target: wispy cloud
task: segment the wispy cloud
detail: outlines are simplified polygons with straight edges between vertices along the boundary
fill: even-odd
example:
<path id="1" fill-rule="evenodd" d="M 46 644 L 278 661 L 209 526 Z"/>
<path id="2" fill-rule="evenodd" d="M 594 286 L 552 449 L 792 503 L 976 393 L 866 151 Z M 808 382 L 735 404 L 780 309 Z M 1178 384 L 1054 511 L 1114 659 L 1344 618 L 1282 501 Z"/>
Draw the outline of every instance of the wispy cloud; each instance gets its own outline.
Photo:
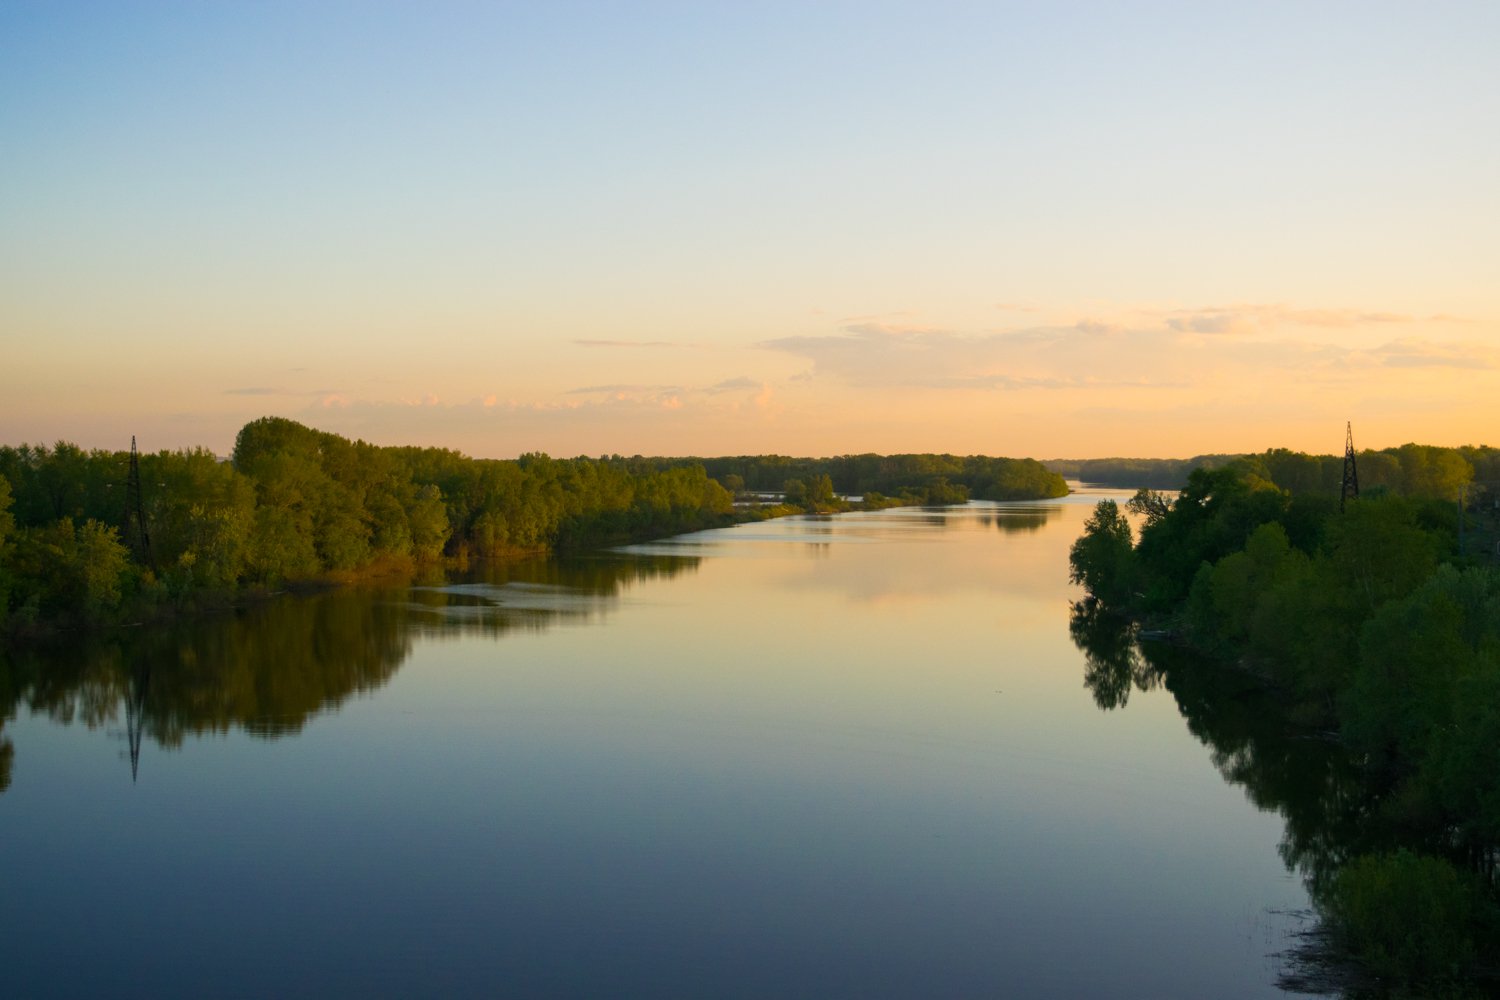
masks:
<path id="1" fill-rule="evenodd" d="M 1403 339 L 1385 344 L 1371 353 L 1385 366 L 1398 368 L 1437 367 L 1468 369 L 1494 369 L 1500 366 L 1500 350 L 1485 345 L 1470 343 L 1438 343 L 1415 339 Z"/>
<path id="2" fill-rule="evenodd" d="M 743 376 L 722 381 L 706 388 L 704 391 L 711 394 L 717 394 L 742 390 L 760 390 L 763 386 L 762 382 Z"/>
<path id="3" fill-rule="evenodd" d="M 282 386 L 253 386 L 251 387 L 239 387 L 222 390 L 224 395 L 257 397 L 266 396 L 309 397 L 320 397 L 338 393 L 342 390 L 331 388 L 293 389 Z"/>
<path id="4" fill-rule="evenodd" d="M 1174 310 L 1161 315 L 1167 328 L 1175 331 L 1205 334 L 1247 334 L 1271 332 L 1292 327 L 1344 329 L 1381 324 L 1413 323 L 1414 317 L 1404 314 L 1353 309 L 1298 309 L 1279 304 L 1237 304 L 1232 306 Z"/>
<path id="5" fill-rule="evenodd" d="M 671 397 L 700 395 L 713 396 L 737 392 L 760 392 L 766 387 L 763 382 L 744 376 L 738 376 L 705 386 L 687 386 L 671 384 L 656 384 L 622 383 L 585 386 L 566 390 L 564 395 L 584 395 L 657 400 L 658 401 Z"/>
<path id="6" fill-rule="evenodd" d="M 1140 361 L 1141 349 L 1155 354 L 1162 346 L 1162 334 L 1136 335 L 1134 352 L 1125 344 L 1131 333 L 1109 324 L 1087 321 L 1071 327 L 1045 327 L 1000 333 L 970 335 L 934 328 L 866 322 L 849 324 L 841 335 L 784 337 L 762 342 L 760 347 L 805 358 L 814 364 L 809 377 L 830 377 L 858 387 L 910 387 L 1007 391 L 1112 386 L 1125 387 L 1166 384 L 1151 364 Z M 1132 362 L 1124 370 L 1118 368 L 1121 360 Z"/>
<path id="7" fill-rule="evenodd" d="M 831 334 L 791 336 L 762 341 L 758 347 L 807 359 L 812 367 L 794 380 L 829 379 L 857 388 L 875 389 L 901 387 L 1005 392 L 1045 389 L 1181 388 L 1260 378 L 1280 383 L 1339 383 L 1375 367 L 1478 369 L 1500 368 L 1500 352 L 1483 344 L 1401 337 L 1377 347 L 1352 343 L 1330 332 L 1354 328 L 1377 329 L 1421 322 L 1403 314 L 1353 309 L 1301 309 L 1256 305 L 1217 309 L 1136 311 L 1129 324 L 1086 318 L 1067 326 L 1042 326 L 999 332 L 960 332 L 912 322 L 862 318 Z"/>
<path id="8" fill-rule="evenodd" d="M 675 342 L 655 340 L 655 341 L 618 340 L 608 339 L 586 339 L 578 338 L 571 342 L 578 346 L 593 348 L 651 348 L 674 347 L 683 346 Z"/>
<path id="9" fill-rule="evenodd" d="M 625 384 L 621 383 L 586 386 L 566 390 L 565 395 L 610 395 L 614 396 L 627 395 L 674 393 L 683 391 L 680 386 L 668 385 Z"/>
<path id="10" fill-rule="evenodd" d="M 310 403 L 302 418 L 320 428 L 384 443 L 404 443 L 469 448 L 489 457 L 507 457 L 538 449 L 553 454 L 577 454 L 579 440 L 587 441 L 588 454 L 623 453 L 700 454 L 750 448 L 757 429 L 773 424 L 778 415 L 769 387 L 757 383 L 718 393 L 689 389 L 671 391 L 672 387 L 598 386 L 593 389 L 645 389 L 649 391 L 610 391 L 543 399 L 504 399 L 491 394 L 463 400 L 409 400 L 336 397 Z"/>

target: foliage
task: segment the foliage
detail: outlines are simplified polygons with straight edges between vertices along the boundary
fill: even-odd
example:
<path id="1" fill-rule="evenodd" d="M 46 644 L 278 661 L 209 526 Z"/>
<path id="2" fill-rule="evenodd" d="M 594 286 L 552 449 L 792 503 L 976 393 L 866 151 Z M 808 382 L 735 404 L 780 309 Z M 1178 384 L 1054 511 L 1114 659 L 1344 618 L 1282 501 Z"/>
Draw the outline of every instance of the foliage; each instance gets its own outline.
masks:
<path id="1" fill-rule="evenodd" d="M 30 606 L 27 617 L 42 615 L 76 624 L 97 622 L 119 605 L 130 556 L 120 541 L 116 529 L 92 519 L 77 526 L 68 517 L 22 532 L 10 557 L 11 571 Z"/>
<path id="2" fill-rule="evenodd" d="M 1474 930 L 1484 905 L 1475 880 L 1441 859 L 1400 850 L 1394 853 L 1363 855 L 1342 866 L 1321 903 L 1325 913 L 1350 947 L 1377 975 L 1404 982 L 1425 981 L 1457 975 L 1476 957 Z"/>
<path id="3" fill-rule="evenodd" d="M 727 477 L 736 477 L 744 490 L 769 492 L 781 491 L 789 479 L 806 483 L 823 476 L 829 477 L 833 493 L 846 496 L 908 497 L 913 504 L 963 503 L 969 498 L 1002 501 L 1066 496 L 1068 489 L 1063 477 L 1035 460 L 939 454 L 906 454 L 892 455 L 862 454 L 821 458 L 793 458 L 779 455 L 670 460 L 640 460 L 666 468 L 679 464 L 701 464 L 710 476 L 727 483 Z"/>
<path id="4" fill-rule="evenodd" d="M 1070 552 L 1070 580 L 1083 586 L 1099 601 L 1107 605 L 1119 606 L 1130 599 L 1133 574 L 1132 529 L 1114 501 L 1104 500 L 1098 503 L 1094 512 L 1086 522 L 1083 534 L 1073 543 Z"/>
<path id="5" fill-rule="evenodd" d="M 742 458 L 708 460 L 605 457 L 560 459 L 533 452 L 513 461 L 473 459 L 448 449 L 379 447 L 268 416 L 242 427 L 228 463 L 201 449 L 144 454 L 139 457 L 142 504 L 151 550 L 125 545 L 128 452 L 86 451 L 69 445 L 0 447 L 0 624 L 12 632 L 37 625 L 110 621 L 162 601 L 183 605 L 226 600 L 246 588 L 264 588 L 443 558 L 485 558 L 614 544 L 793 511 L 791 506 L 736 511 L 734 491 L 787 487 L 796 506 L 818 511 L 845 509 L 839 494 L 868 492 L 874 505 L 963 503 L 972 495 L 998 499 L 1065 495 L 1064 481 L 1031 460 L 935 455 L 847 456 L 831 459 Z"/>
<path id="6" fill-rule="evenodd" d="M 1363 858 L 1345 866 L 1346 853 L 1326 865 L 1314 886 L 1355 949 L 1381 974 L 1417 978 L 1450 973 L 1470 957 L 1478 941 L 1494 944 L 1478 915 L 1492 906 L 1500 833 L 1500 571 L 1460 554 L 1457 541 L 1466 514 L 1453 501 L 1479 468 L 1492 472 L 1493 449 L 1443 449 L 1409 445 L 1360 458 L 1361 485 L 1376 482 L 1342 512 L 1328 493 L 1327 467 L 1295 453 L 1276 451 L 1194 470 L 1175 500 L 1141 489 L 1126 507 L 1141 523 L 1139 543 L 1130 549 L 1127 523 L 1111 505 L 1101 504 L 1072 548 L 1072 578 L 1090 589 L 1089 601 L 1118 614 L 1163 618 L 1198 648 L 1219 654 L 1275 682 L 1286 718 L 1334 730 L 1359 763 L 1358 792 L 1343 801 L 1364 803 L 1353 825 L 1384 839 L 1365 845 Z M 1086 681 L 1102 704 L 1118 702 L 1137 670 L 1101 668 L 1130 660 L 1086 629 L 1074 631 L 1088 654 Z M 1472 882 L 1460 867 L 1485 876 Z"/>
<path id="7" fill-rule="evenodd" d="M 1146 658 L 1141 653 L 1133 632 L 1118 617 L 1108 614 L 1098 602 L 1090 598 L 1072 605 L 1069 626 L 1073 641 L 1084 652 L 1086 661 L 1084 681 L 1100 710 L 1112 710 L 1126 705 L 1133 690 L 1149 691 L 1159 683 L 1160 677 Z"/>
<path id="8" fill-rule="evenodd" d="M 1050 471 L 1093 484 L 1126 488 L 1144 487 L 1155 490 L 1183 490 L 1195 469 L 1216 469 L 1235 464 L 1253 463 L 1260 476 L 1293 496 L 1318 495 L 1338 497 L 1341 488 L 1344 454 L 1315 455 L 1278 448 L 1254 455 L 1209 454 L 1187 459 L 1110 458 L 1074 460 L 1049 460 L 1043 463 Z M 1500 449 L 1485 447 L 1444 448 L 1410 443 L 1397 447 L 1359 452 L 1356 457 L 1361 487 L 1365 490 L 1383 490 L 1402 496 L 1454 500 L 1461 488 L 1474 481 L 1500 488 Z"/>

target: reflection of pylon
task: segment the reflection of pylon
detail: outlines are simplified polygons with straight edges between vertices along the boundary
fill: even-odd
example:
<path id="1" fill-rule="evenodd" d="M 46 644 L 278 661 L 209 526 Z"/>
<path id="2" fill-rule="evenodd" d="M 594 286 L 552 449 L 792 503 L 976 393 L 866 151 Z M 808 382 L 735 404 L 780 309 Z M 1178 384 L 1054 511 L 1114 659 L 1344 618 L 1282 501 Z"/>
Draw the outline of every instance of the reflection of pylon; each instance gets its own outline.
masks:
<path id="1" fill-rule="evenodd" d="M 1356 458 L 1352 438 L 1352 422 L 1347 422 L 1346 427 L 1346 445 L 1344 458 L 1340 505 L 1342 513 L 1348 500 L 1357 499 L 1359 495 Z"/>
<path id="2" fill-rule="evenodd" d="M 129 460 L 124 517 L 122 521 L 126 543 L 130 546 L 138 562 L 155 570 L 144 514 L 136 440 L 133 435 Z"/>
<path id="3" fill-rule="evenodd" d="M 138 678 L 132 677 L 127 691 L 126 704 L 127 736 L 133 783 L 137 780 L 145 703 L 150 674 L 148 665 Z"/>

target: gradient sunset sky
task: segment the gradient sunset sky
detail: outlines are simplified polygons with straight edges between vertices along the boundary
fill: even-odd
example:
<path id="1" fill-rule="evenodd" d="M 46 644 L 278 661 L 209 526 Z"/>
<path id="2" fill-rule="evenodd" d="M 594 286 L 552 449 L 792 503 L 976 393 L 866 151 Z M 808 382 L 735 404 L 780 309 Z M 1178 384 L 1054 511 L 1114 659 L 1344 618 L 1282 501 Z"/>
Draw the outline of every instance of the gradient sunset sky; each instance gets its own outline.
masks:
<path id="1" fill-rule="evenodd" d="M 1500 443 L 1500 2 L 877 3 L 63 3 L 0 3 L 0 440 L 153 450 L 202 444 L 224 455 L 244 422 L 270 413 L 380 444 L 439 444 L 478 456 L 948 451 L 1036 457 L 1174 456 L 1275 447 L 1337 452 L 1350 419 L 1359 445 Z"/>

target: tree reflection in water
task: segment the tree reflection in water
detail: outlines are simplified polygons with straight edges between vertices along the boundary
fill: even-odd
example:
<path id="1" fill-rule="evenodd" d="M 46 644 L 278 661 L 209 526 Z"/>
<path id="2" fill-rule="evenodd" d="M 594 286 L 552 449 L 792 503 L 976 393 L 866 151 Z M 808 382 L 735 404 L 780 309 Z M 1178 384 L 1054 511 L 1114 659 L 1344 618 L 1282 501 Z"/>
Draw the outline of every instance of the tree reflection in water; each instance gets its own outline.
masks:
<path id="1" fill-rule="evenodd" d="M 1132 689 L 1148 691 L 1160 686 L 1162 677 L 1153 664 L 1143 656 L 1132 628 L 1120 618 L 1107 614 L 1096 600 L 1088 598 L 1073 605 L 1069 625 L 1072 640 L 1085 655 L 1085 682 L 1100 710 L 1110 710 L 1126 706 Z"/>
<path id="2" fill-rule="evenodd" d="M 980 514 L 980 524 L 992 525 L 1005 534 L 1031 534 L 1041 530 L 1051 521 L 1061 516 L 1063 510 L 1059 505 L 1032 506 L 1012 506 L 996 510 L 993 514 Z"/>
<path id="3" fill-rule="evenodd" d="M 390 681 L 412 650 L 414 638 L 447 632 L 499 638 L 516 629 L 538 631 L 565 619 L 603 614 L 629 586 L 646 579 L 671 576 L 697 568 L 697 557 L 605 555 L 581 560 L 540 559 L 478 568 L 453 581 L 438 576 L 424 586 L 394 585 L 350 587 L 307 596 L 285 596 L 219 616 L 112 630 L 24 649 L 0 650 L 0 792 L 9 786 L 15 749 L 2 724 L 22 708 L 61 724 L 81 723 L 91 729 L 119 726 L 123 717 L 133 773 L 143 736 L 161 747 L 179 748 L 186 738 L 239 730 L 267 740 L 299 732 L 313 717 L 337 710 L 348 698 L 376 690 Z"/>
<path id="4" fill-rule="evenodd" d="M 1321 898 L 1342 864 L 1359 854 L 1413 845 L 1411 830 L 1397 828 L 1382 816 L 1380 795 L 1345 749 L 1325 733 L 1298 726 L 1288 719 L 1288 706 L 1259 678 L 1166 642 L 1139 642 L 1132 623 L 1103 613 L 1089 600 L 1074 605 L 1070 622 L 1071 637 L 1085 657 L 1084 682 L 1101 710 L 1124 707 L 1132 691 L 1163 687 L 1171 693 L 1192 734 L 1209 749 L 1211 762 L 1226 781 L 1242 787 L 1260 810 L 1279 813 L 1285 825 L 1279 852 L 1288 869 L 1302 876 L 1314 900 Z M 1348 988 L 1353 973 L 1327 947 L 1326 938 L 1316 931 L 1309 936 L 1314 945 L 1289 951 L 1282 986 L 1300 991 Z"/>

